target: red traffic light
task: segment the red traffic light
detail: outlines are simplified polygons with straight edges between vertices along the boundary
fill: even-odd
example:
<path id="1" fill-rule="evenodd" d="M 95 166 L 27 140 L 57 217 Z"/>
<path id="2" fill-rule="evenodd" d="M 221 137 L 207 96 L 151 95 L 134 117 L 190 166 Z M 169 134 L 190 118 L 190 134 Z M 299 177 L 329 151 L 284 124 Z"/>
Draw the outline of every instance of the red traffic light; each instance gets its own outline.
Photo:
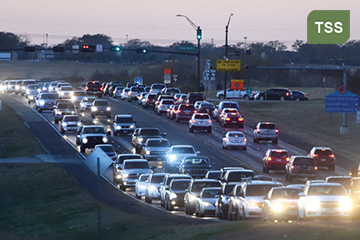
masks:
<path id="1" fill-rule="evenodd" d="M 94 52 L 96 50 L 96 46 L 94 45 L 83 45 L 81 48 L 81 52 Z"/>

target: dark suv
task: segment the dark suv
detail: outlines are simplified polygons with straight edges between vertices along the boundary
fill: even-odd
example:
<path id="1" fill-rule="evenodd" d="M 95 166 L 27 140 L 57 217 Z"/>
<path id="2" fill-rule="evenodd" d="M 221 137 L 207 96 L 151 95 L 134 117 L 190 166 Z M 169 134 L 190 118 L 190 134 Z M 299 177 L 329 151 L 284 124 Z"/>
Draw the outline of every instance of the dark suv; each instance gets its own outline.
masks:
<path id="1" fill-rule="evenodd" d="M 310 180 L 316 179 L 317 177 L 317 166 L 315 161 L 313 157 L 303 156 L 292 156 L 289 162 L 286 164 L 285 169 L 285 177 L 289 182 L 293 182 L 293 178 L 307 178 Z"/>
<path id="2" fill-rule="evenodd" d="M 313 147 L 310 151 L 308 155 L 314 158 L 317 164 L 317 166 L 321 166 L 328 167 L 329 170 L 334 171 L 335 171 L 335 157 L 332 151 L 329 147 Z"/>
<path id="3" fill-rule="evenodd" d="M 179 166 L 179 170 L 180 174 L 188 174 L 194 178 L 204 178 L 207 172 L 207 171 L 211 170 L 212 167 L 209 158 L 208 158 L 204 156 L 189 156 L 184 158 Z"/>
<path id="4" fill-rule="evenodd" d="M 176 114 L 175 118 L 177 122 L 180 122 L 181 120 L 185 120 L 189 121 L 191 118 L 193 114 L 197 112 L 194 106 L 195 105 L 189 104 L 180 104 L 176 113 Z"/>
<path id="5" fill-rule="evenodd" d="M 99 81 L 88 81 L 85 88 L 85 94 L 88 95 L 97 95 L 100 99 L 102 96 L 102 86 Z"/>
<path id="6" fill-rule="evenodd" d="M 270 89 L 264 92 L 262 92 L 256 95 L 255 99 L 258 100 L 262 101 L 265 100 L 278 100 L 282 101 L 287 100 L 291 100 L 293 99 L 293 95 L 291 91 L 289 89 L 281 88 L 273 88 L 275 89 Z"/>
<path id="7" fill-rule="evenodd" d="M 265 173 L 269 173 L 269 170 L 285 170 L 285 167 L 286 165 L 290 160 L 289 152 L 285 149 L 268 149 L 263 159 L 263 172 Z"/>

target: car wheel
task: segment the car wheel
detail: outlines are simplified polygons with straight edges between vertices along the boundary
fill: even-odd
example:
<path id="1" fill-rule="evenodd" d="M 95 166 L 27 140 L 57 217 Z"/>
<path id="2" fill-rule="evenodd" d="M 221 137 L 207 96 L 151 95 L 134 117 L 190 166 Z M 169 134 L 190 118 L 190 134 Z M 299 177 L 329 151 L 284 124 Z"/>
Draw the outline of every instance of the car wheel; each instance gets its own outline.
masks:
<path id="1" fill-rule="evenodd" d="M 207 129 L 207 133 L 211 133 L 212 132 L 212 128 L 211 127 Z"/>
<path id="2" fill-rule="evenodd" d="M 140 196 L 136 194 L 135 196 L 137 199 L 141 199 L 141 196 Z"/>
<path id="3" fill-rule="evenodd" d="M 61 126 L 61 133 L 64 134 L 65 132 L 65 131 Z"/>
<path id="4" fill-rule="evenodd" d="M 300 100 L 300 98 L 296 98 L 296 101 L 299 102 Z"/>
<path id="5" fill-rule="evenodd" d="M 174 207 L 172 206 L 170 200 L 168 203 L 168 209 L 169 211 L 173 211 Z"/>
<path id="6" fill-rule="evenodd" d="M 185 202 L 184 206 L 185 204 L 184 208 L 185 214 L 190 215 L 189 209 L 187 204 Z"/>
<path id="7" fill-rule="evenodd" d="M 152 199 L 146 196 L 145 197 L 145 202 L 151 204 L 152 203 Z"/>
<path id="8" fill-rule="evenodd" d="M 281 96 L 280 101 L 285 101 L 285 99 L 286 98 L 282 97 Z"/>
<path id="9" fill-rule="evenodd" d="M 246 100 L 250 100 L 249 96 L 247 95 L 245 95 L 244 98 Z"/>
<path id="10" fill-rule="evenodd" d="M 238 212 L 240 211 L 236 211 L 235 215 L 235 219 L 238 221 L 242 220 L 241 217 L 240 213 Z"/>
<path id="11" fill-rule="evenodd" d="M 41 113 L 42 113 L 42 109 L 40 108 L 38 108 L 38 112 Z"/>
<path id="12" fill-rule="evenodd" d="M 218 96 L 219 100 L 223 100 L 224 99 L 224 95 L 219 95 L 219 98 Z"/>
<path id="13" fill-rule="evenodd" d="M 263 96 L 260 96 L 259 100 L 262 101 L 264 101 L 265 100 Z"/>
<path id="14" fill-rule="evenodd" d="M 193 132 L 194 131 L 192 127 L 190 127 L 189 130 L 189 132 Z"/>
<path id="15" fill-rule="evenodd" d="M 288 180 L 289 182 L 293 182 L 293 177 L 290 175 L 288 175 Z"/>
<path id="16" fill-rule="evenodd" d="M 95 118 L 95 114 L 91 113 L 91 117 L 94 118 Z"/>
<path id="17" fill-rule="evenodd" d="M 56 124 L 60 121 L 56 119 L 54 121 Z"/>
<path id="18" fill-rule="evenodd" d="M 178 122 L 180 122 L 179 118 L 176 118 L 176 122 L 180 123 Z"/>
<path id="19" fill-rule="evenodd" d="M 262 221 L 264 222 L 268 221 L 268 217 L 267 219 L 266 216 L 264 209 L 263 208 L 262 215 Z"/>
<path id="20" fill-rule="evenodd" d="M 84 146 L 80 146 L 80 151 L 83 153 L 85 153 L 86 148 Z"/>
<path id="21" fill-rule="evenodd" d="M 160 203 L 161 207 L 165 207 L 165 201 L 161 200 L 161 205 Z"/>
<path id="22" fill-rule="evenodd" d="M 272 142 L 274 144 L 278 144 L 278 139 L 273 139 Z"/>
<path id="23" fill-rule="evenodd" d="M 228 215 L 228 219 L 229 221 L 233 221 L 233 212 L 232 214 L 233 210 L 232 212 L 232 207 L 229 207 Z"/>
<path id="24" fill-rule="evenodd" d="M 243 215 L 243 219 L 246 220 L 247 219 L 246 216 L 244 206 L 242 209 Z"/>
<path id="25" fill-rule="evenodd" d="M 122 185 L 120 185 L 120 190 L 125 191 L 126 191 L 126 186 Z"/>
<path id="26" fill-rule="evenodd" d="M 114 136 L 117 136 L 117 131 L 114 131 Z"/>
<path id="27" fill-rule="evenodd" d="M 265 165 L 265 173 L 267 173 L 268 175 L 269 171 L 269 167 Z"/>

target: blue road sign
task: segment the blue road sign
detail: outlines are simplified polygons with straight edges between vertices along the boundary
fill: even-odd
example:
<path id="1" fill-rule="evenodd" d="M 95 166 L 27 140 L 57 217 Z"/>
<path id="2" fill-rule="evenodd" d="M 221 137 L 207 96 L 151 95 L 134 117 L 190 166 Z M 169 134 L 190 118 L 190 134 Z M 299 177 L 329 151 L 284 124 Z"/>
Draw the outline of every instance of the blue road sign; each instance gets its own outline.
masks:
<path id="1" fill-rule="evenodd" d="M 359 98 L 356 94 L 350 93 L 348 90 L 345 94 L 341 94 L 337 91 L 335 92 L 330 94 L 325 97 L 325 108 L 326 112 L 350 113 L 354 113 L 358 111 L 359 109 Z"/>
<path id="2" fill-rule="evenodd" d="M 134 82 L 139 85 L 143 85 L 143 78 L 141 77 L 135 77 L 135 81 Z"/>

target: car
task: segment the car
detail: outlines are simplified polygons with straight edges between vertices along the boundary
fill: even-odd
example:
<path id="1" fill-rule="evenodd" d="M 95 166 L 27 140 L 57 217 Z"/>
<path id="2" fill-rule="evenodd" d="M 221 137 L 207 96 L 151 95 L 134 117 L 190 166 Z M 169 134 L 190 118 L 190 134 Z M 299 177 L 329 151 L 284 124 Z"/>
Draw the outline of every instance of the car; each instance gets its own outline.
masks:
<path id="1" fill-rule="evenodd" d="M 166 85 L 165 84 L 157 83 L 153 83 L 150 88 L 149 93 L 156 93 L 154 94 L 161 92 L 162 89 L 166 88 Z"/>
<path id="2" fill-rule="evenodd" d="M 186 174 L 177 174 L 167 173 L 164 178 L 162 183 L 160 183 L 160 193 L 161 207 L 165 207 L 166 193 L 170 193 L 168 191 L 171 181 L 175 179 L 187 180 L 191 180 L 192 178 L 190 175 Z M 175 203 L 172 203 L 172 205 L 174 205 L 183 206 L 183 204 L 184 197 L 182 194 L 182 199 L 179 194 L 179 198 L 177 198 Z M 179 203 L 183 203 L 182 204 L 179 205 Z"/>
<path id="3" fill-rule="evenodd" d="M 77 108 L 78 106 L 79 108 L 81 100 L 86 96 L 85 92 L 83 91 L 81 91 L 77 90 L 79 91 L 74 91 L 71 97 L 71 100 Z"/>
<path id="4" fill-rule="evenodd" d="M 146 182 L 145 198 L 145 202 L 148 203 L 152 203 L 152 200 L 155 199 L 160 199 L 160 184 L 163 180 L 166 174 L 164 173 L 151 173 Z"/>
<path id="5" fill-rule="evenodd" d="M 247 169 L 235 169 L 231 170 L 227 170 L 223 178 L 221 181 L 226 183 L 231 182 L 242 182 L 253 179 L 256 175 L 256 174 L 253 170 Z"/>
<path id="6" fill-rule="evenodd" d="M 170 144 L 167 139 L 163 138 L 148 138 L 142 148 L 141 153 L 141 154 L 145 160 L 146 159 L 149 161 L 166 161 L 166 155 L 168 151 L 170 148 Z"/>
<path id="7" fill-rule="evenodd" d="M 352 204 L 351 199 L 348 194 L 344 187 L 339 183 L 312 183 L 311 181 L 306 184 L 303 194 L 301 192 L 298 204 L 299 208 L 298 220 L 338 218 L 350 218 L 351 214 Z"/>
<path id="8" fill-rule="evenodd" d="M 142 91 L 143 93 L 144 91 L 144 87 L 132 86 L 129 91 L 127 95 L 127 98 L 128 102 L 132 102 L 134 100 L 138 101 L 138 97 Z"/>
<path id="9" fill-rule="evenodd" d="M 292 182 L 294 178 L 307 178 L 310 180 L 316 179 L 317 177 L 317 169 L 318 169 L 315 161 L 314 158 L 306 156 L 291 156 L 290 161 L 286 164 L 285 169 L 285 179 L 290 182 Z"/>
<path id="10" fill-rule="evenodd" d="M 158 115 L 161 115 L 162 113 L 166 113 L 169 107 L 174 104 L 174 100 L 170 99 L 162 99 L 157 106 L 156 104 L 155 107 L 155 113 L 156 111 Z"/>
<path id="11" fill-rule="evenodd" d="M 220 191 L 219 192 L 216 203 L 215 204 L 215 217 L 219 218 L 220 219 L 228 219 L 229 201 L 230 195 L 233 189 L 238 183 L 234 182 L 230 182 L 228 183 L 223 183 Z"/>
<path id="12" fill-rule="evenodd" d="M 175 104 L 186 104 L 187 96 L 186 94 L 175 94 L 174 96 Z"/>
<path id="13" fill-rule="evenodd" d="M 243 132 L 239 131 L 228 131 L 224 136 L 222 140 L 222 146 L 224 149 L 235 148 L 240 148 L 246 150 L 247 148 L 247 138 Z"/>
<path id="14" fill-rule="evenodd" d="M 132 134 L 136 128 L 136 121 L 134 121 L 132 115 L 126 114 L 117 114 L 119 115 L 115 115 L 113 123 L 113 130 L 114 136 L 117 136 L 117 134 Z"/>
<path id="15" fill-rule="evenodd" d="M 287 164 L 290 160 L 290 156 L 288 150 L 284 149 L 268 149 L 263 158 L 262 163 L 263 167 L 262 168 L 264 173 L 269 173 L 269 170 L 285 170 L 286 163 Z"/>
<path id="16" fill-rule="evenodd" d="M 14 92 L 16 95 L 20 93 L 21 93 L 21 89 L 22 83 L 24 80 L 17 80 L 14 86 Z M 6 86 L 4 85 L 3 85 L 4 87 Z M 5 90 L 4 88 L 3 91 Z"/>
<path id="17" fill-rule="evenodd" d="M 158 128 L 136 128 L 132 134 L 132 144 L 134 145 L 136 153 L 140 153 L 146 141 L 150 138 L 162 138 L 166 136 L 167 135 L 166 132 L 162 133 L 161 132 Z"/>
<path id="18" fill-rule="evenodd" d="M 58 98 L 56 94 L 54 93 L 39 93 L 35 98 L 35 109 L 40 113 L 43 111 L 48 110 L 53 111 L 54 109 L 55 103 Z"/>
<path id="19" fill-rule="evenodd" d="M 360 217 L 360 177 L 353 177 L 351 182 L 350 189 L 350 194 L 352 201 L 353 205 L 352 212 L 353 219 L 357 219 L 357 221 Z"/>
<path id="20" fill-rule="evenodd" d="M 148 93 L 146 92 L 141 92 L 138 97 L 138 105 L 142 105 L 142 103 L 145 97 Z"/>
<path id="21" fill-rule="evenodd" d="M 215 204 L 217 201 L 217 197 L 220 191 L 221 191 L 221 187 L 206 187 L 204 188 L 203 188 L 196 200 L 195 213 L 195 215 L 199 217 L 210 216 L 215 216 L 215 212 L 216 208 L 215 209 Z"/>
<path id="22" fill-rule="evenodd" d="M 199 196 L 203 188 L 214 187 L 221 188 L 221 183 L 219 180 L 211 179 L 192 179 L 189 184 L 188 188 L 185 192 L 184 201 L 184 210 L 185 214 L 189 215 L 193 215 L 195 213 L 196 207 L 196 200 Z"/>
<path id="23" fill-rule="evenodd" d="M 135 184 L 135 196 L 137 199 L 141 199 L 142 196 L 145 196 L 146 187 L 147 183 L 146 182 L 150 174 L 141 174 Z"/>
<path id="24" fill-rule="evenodd" d="M 123 100 L 127 99 L 128 97 L 128 93 L 130 90 L 130 88 L 124 88 L 121 93 L 120 95 L 120 99 Z"/>
<path id="25" fill-rule="evenodd" d="M 57 96 L 61 96 L 59 94 L 61 87 L 66 86 L 70 86 L 70 87 L 72 86 L 68 83 L 64 82 L 58 82 L 55 88 L 55 93 L 59 95 Z"/>
<path id="26" fill-rule="evenodd" d="M 138 178 L 141 174 L 149 174 L 153 173 L 147 160 L 141 159 L 129 159 L 124 161 L 122 165 L 119 169 L 119 171 L 117 175 L 117 181 L 120 189 L 124 191 L 126 191 L 127 188 L 131 187 L 135 187 L 136 182 Z"/>
<path id="27" fill-rule="evenodd" d="M 301 91 L 293 90 L 292 91 L 293 96 L 292 100 L 299 101 L 308 101 L 309 99 L 308 94 Z"/>
<path id="28" fill-rule="evenodd" d="M 273 88 L 273 89 L 266 90 L 268 91 L 258 93 L 255 97 L 255 100 L 261 100 L 259 101 L 270 100 L 281 100 L 279 101 L 291 100 L 293 99 L 293 95 L 291 90 L 284 88 Z"/>
<path id="29" fill-rule="evenodd" d="M 214 112 L 215 107 L 213 103 L 205 102 L 201 102 L 197 109 L 197 112 L 200 113 L 208 113 L 211 117 L 212 115 L 213 110 Z"/>
<path id="30" fill-rule="evenodd" d="M 159 105 L 161 101 L 166 99 L 170 100 L 174 100 L 173 96 L 171 95 L 164 95 L 160 93 L 157 93 L 157 95 L 155 101 L 153 110 L 156 112 L 157 112 L 158 108 Z"/>
<path id="31" fill-rule="evenodd" d="M 326 167 L 331 171 L 335 171 L 336 158 L 331 148 L 327 147 L 313 147 L 310 151 L 308 155 L 314 158 L 316 162 L 318 167 Z"/>
<path id="32" fill-rule="evenodd" d="M 187 95 L 187 98 L 186 103 L 189 104 L 193 104 L 197 101 L 204 101 L 205 99 L 205 98 L 202 93 L 189 92 Z"/>
<path id="33" fill-rule="evenodd" d="M 79 133 L 78 142 L 80 146 L 80 150 L 83 154 L 87 148 L 93 148 L 98 144 L 106 144 L 108 141 L 108 135 L 110 135 L 110 132 L 106 132 L 103 126 L 101 125 L 85 125 L 81 127 L 81 132 Z"/>
<path id="34" fill-rule="evenodd" d="M 68 85 L 66 86 L 64 86 L 60 87 L 59 91 L 57 92 L 59 99 L 68 99 L 70 100 L 74 92 L 73 87 Z"/>
<path id="35" fill-rule="evenodd" d="M 253 139 L 254 143 L 259 143 L 259 141 L 272 141 L 272 143 L 276 144 L 278 143 L 278 139 L 279 131 L 276 126 L 275 123 L 269 122 L 259 122 L 256 126 L 253 132 Z"/>
<path id="36" fill-rule="evenodd" d="M 298 207 L 299 193 L 303 192 L 303 188 L 285 187 L 273 187 L 269 192 L 264 198 L 262 210 L 262 221 L 272 221 L 276 220 L 280 221 L 297 220 L 298 216 Z"/>
<path id="37" fill-rule="evenodd" d="M 221 101 L 215 108 L 212 113 L 213 117 L 214 118 L 215 118 L 218 123 L 220 121 L 220 117 L 224 108 L 234 108 L 240 111 L 239 104 L 237 102 L 229 101 Z"/>
<path id="38" fill-rule="evenodd" d="M 101 83 L 98 81 L 89 81 L 86 83 L 85 90 L 84 88 L 86 95 L 95 95 L 99 98 L 101 98 L 103 94 L 102 87 Z"/>
<path id="39" fill-rule="evenodd" d="M 161 91 L 162 94 L 168 95 L 172 95 L 174 96 L 176 94 L 181 94 L 181 90 L 178 88 L 163 88 Z"/>
<path id="40" fill-rule="evenodd" d="M 37 81 L 35 80 L 29 80 L 31 79 L 22 81 L 21 86 L 21 91 L 20 89 L 21 96 L 24 96 L 26 93 L 26 89 L 28 85 L 33 84 L 37 85 Z"/>
<path id="41" fill-rule="evenodd" d="M 70 131 L 76 131 L 81 124 L 82 124 L 78 116 L 76 115 L 65 115 L 61 121 L 60 124 L 60 130 L 63 134 Z"/>
<path id="42" fill-rule="evenodd" d="M 58 100 L 54 107 L 53 112 L 53 114 L 54 122 L 57 123 L 62 120 L 65 115 L 77 115 L 76 108 L 74 104 L 72 102 L 68 101 L 65 100 L 65 101 Z"/>
<path id="43" fill-rule="evenodd" d="M 182 174 L 188 174 L 194 178 L 204 178 L 207 172 L 207 171 L 211 170 L 212 166 L 212 165 L 209 158 L 205 156 L 187 156 L 186 158 L 185 156 L 179 166 L 179 173 Z"/>
<path id="44" fill-rule="evenodd" d="M 201 103 L 207 102 L 205 101 L 196 101 L 194 104 L 195 109 L 198 110 L 199 107 Z"/>
<path id="45" fill-rule="evenodd" d="M 96 100 L 95 97 L 91 97 L 85 96 L 87 97 L 82 98 L 80 102 L 79 109 L 81 111 L 83 111 L 90 110 L 93 103 Z"/>
<path id="46" fill-rule="evenodd" d="M 106 115 L 109 119 L 111 116 L 111 108 L 110 103 L 106 100 L 104 100 L 96 99 L 93 103 L 90 109 L 91 115 L 93 118 L 97 115 Z"/>
<path id="47" fill-rule="evenodd" d="M 207 179 L 215 179 L 219 180 L 220 178 L 220 170 L 208 170 L 204 178 Z"/>
<path id="48" fill-rule="evenodd" d="M 282 185 L 281 183 L 273 181 L 251 181 L 253 180 L 236 185 L 233 190 L 234 191 L 230 194 L 229 203 L 229 211 L 228 215 L 230 220 L 236 220 L 252 218 L 262 218 L 262 209 L 264 198 L 273 187 L 281 187 Z"/>
<path id="49" fill-rule="evenodd" d="M 153 107 L 155 106 L 155 102 L 157 95 L 155 94 L 148 93 L 144 98 L 143 102 L 142 103 L 143 108 L 147 109 L 149 107 Z"/>
<path id="50" fill-rule="evenodd" d="M 30 102 L 35 102 L 35 98 L 41 91 L 41 89 L 39 85 L 37 84 L 29 84 L 28 86 L 27 84 L 25 91 L 25 95 L 28 101 L 28 104 L 32 103 Z"/>
<path id="51" fill-rule="evenodd" d="M 108 95 L 107 94 L 111 97 L 113 97 L 114 89 L 115 91 L 116 87 L 121 86 L 121 87 L 125 87 L 124 83 L 122 82 L 109 82 L 111 83 L 107 84 L 105 89 L 104 90 L 104 95 Z"/>
<path id="52" fill-rule="evenodd" d="M 118 154 L 115 161 L 112 166 L 113 166 L 113 182 L 117 183 L 119 181 L 120 177 L 119 172 L 120 174 L 120 170 L 122 167 L 123 162 L 128 159 L 142 159 L 142 156 L 138 154 Z"/>
<path id="53" fill-rule="evenodd" d="M 220 124 L 224 127 L 230 127 L 228 126 L 242 128 L 244 127 L 244 119 L 239 113 L 235 112 L 232 112 L 228 113 L 222 113 L 225 114 L 221 117 Z"/>
<path id="54" fill-rule="evenodd" d="M 223 109 L 220 114 L 219 113 L 218 120 L 219 124 L 222 124 L 222 118 L 224 118 L 227 113 L 239 113 L 239 110 L 235 108 L 226 108 L 228 107 L 224 108 Z"/>
<path id="55" fill-rule="evenodd" d="M 176 122 L 180 122 L 181 120 L 185 120 L 189 121 L 194 113 L 198 113 L 192 104 L 180 104 L 177 111 L 175 115 Z"/>
<path id="56" fill-rule="evenodd" d="M 166 188 L 165 193 L 164 208 L 167 210 L 171 211 L 176 207 L 183 207 L 184 205 L 184 198 L 185 192 L 189 185 L 191 180 L 191 178 L 185 179 L 182 178 L 178 179 L 172 179 L 170 182 L 169 186 Z"/>
<path id="57" fill-rule="evenodd" d="M 176 111 L 177 111 L 179 105 L 173 104 L 167 109 L 167 117 L 172 120 L 173 119 L 174 119 Z"/>
<path id="58" fill-rule="evenodd" d="M 194 132 L 194 130 L 206 130 L 208 134 L 212 132 L 212 121 L 210 115 L 206 113 L 194 113 L 189 121 L 189 132 Z"/>
<path id="59" fill-rule="evenodd" d="M 325 182 L 328 183 L 338 183 L 342 184 L 342 185 L 349 194 L 351 193 L 350 188 L 351 190 L 352 177 L 350 176 L 329 176 L 325 178 Z"/>
<path id="60" fill-rule="evenodd" d="M 123 86 L 117 86 L 114 90 L 112 95 L 114 99 L 115 98 L 121 98 L 121 94 L 123 90 L 125 87 Z"/>
<path id="61" fill-rule="evenodd" d="M 223 182 L 224 182 L 224 178 L 227 171 L 234 170 L 242 170 L 246 168 L 239 166 L 233 166 L 231 167 L 221 167 L 220 170 L 220 176 L 219 180 Z"/>
<path id="62" fill-rule="evenodd" d="M 97 144 L 96 146 L 95 144 L 94 150 L 99 148 L 107 154 L 111 160 L 115 162 L 117 158 L 117 153 L 113 145 L 111 144 Z"/>
<path id="63" fill-rule="evenodd" d="M 172 145 L 166 155 L 165 171 L 170 172 L 178 172 L 179 166 L 182 161 L 184 157 L 191 156 L 196 156 L 201 153 L 199 151 L 195 151 L 194 147 L 191 145 Z"/>

